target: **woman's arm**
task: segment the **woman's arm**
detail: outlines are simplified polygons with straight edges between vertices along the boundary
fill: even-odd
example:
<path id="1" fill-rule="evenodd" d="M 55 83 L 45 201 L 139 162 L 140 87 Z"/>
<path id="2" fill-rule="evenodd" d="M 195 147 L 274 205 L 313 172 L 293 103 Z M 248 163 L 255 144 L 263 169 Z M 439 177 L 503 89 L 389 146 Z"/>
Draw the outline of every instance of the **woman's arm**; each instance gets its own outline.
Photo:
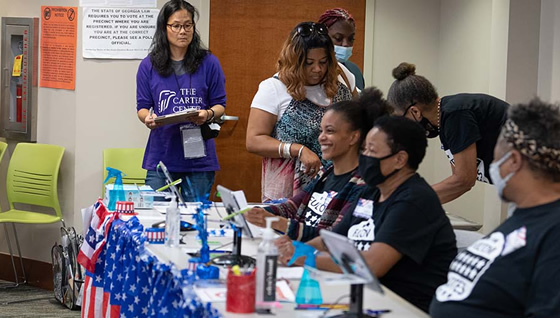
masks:
<path id="1" fill-rule="evenodd" d="M 361 252 L 369 268 L 378 278 L 382 277 L 401 259 L 403 255 L 386 243 L 378 243 L 376 242 L 371 245 L 368 251 Z M 295 249 L 287 237 L 280 237 L 275 243 L 279 250 L 280 260 L 285 265 L 291 258 Z M 334 272 L 341 272 L 340 268 L 334 262 L 330 256 L 324 252 L 316 256 L 316 269 Z M 325 251 L 321 238 L 318 237 L 306 243 L 314 247 L 319 251 Z M 303 266 L 305 261 L 303 257 L 296 259 L 294 265 Z"/>
<path id="2" fill-rule="evenodd" d="M 199 110 L 198 115 L 197 117 L 193 118 L 192 122 L 193 122 L 198 125 L 201 125 L 207 122 L 210 122 L 221 117 L 224 113 L 225 111 L 225 107 L 221 105 L 218 104 L 213 106 L 208 109 L 203 109 Z"/>
<path id="3" fill-rule="evenodd" d="M 473 143 L 464 150 L 458 153 L 453 155 L 454 165 L 452 165 L 452 175 L 449 177 L 436 184 L 432 185 L 433 188 L 437 194 L 442 204 L 452 201 L 468 191 L 473 187 L 477 179 L 477 156 L 476 143 Z"/>
<path id="4" fill-rule="evenodd" d="M 246 140 L 246 147 L 249 152 L 265 157 L 272 158 L 281 158 L 279 149 L 280 145 L 280 141 L 270 136 L 273 130 L 277 120 L 277 116 L 257 108 L 251 108 L 248 122 Z M 301 149 L 300 161 L 305 165 L 305 173 L 315 176 L 320 170 L 321 162 L 318 156 L 312 151 L 303 145 L 296 143 L 292 143 L 289 149 L 290 157 L 294 158 L 298 157 Z"/>

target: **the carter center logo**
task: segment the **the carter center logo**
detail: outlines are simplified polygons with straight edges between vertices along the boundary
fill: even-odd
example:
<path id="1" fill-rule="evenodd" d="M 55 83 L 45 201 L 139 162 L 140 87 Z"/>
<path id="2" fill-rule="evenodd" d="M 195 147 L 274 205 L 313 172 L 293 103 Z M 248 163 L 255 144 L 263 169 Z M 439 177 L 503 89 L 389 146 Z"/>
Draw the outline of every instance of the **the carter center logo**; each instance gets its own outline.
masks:
<path id="1" fill-rule="evenodd" d="M 159 97 L 158 106 L 160 115 L 162 113 L 168 108 L 170 101 L 177 94 L 173 91 L 169 90 L 162 90 L 159 95 Z"/>

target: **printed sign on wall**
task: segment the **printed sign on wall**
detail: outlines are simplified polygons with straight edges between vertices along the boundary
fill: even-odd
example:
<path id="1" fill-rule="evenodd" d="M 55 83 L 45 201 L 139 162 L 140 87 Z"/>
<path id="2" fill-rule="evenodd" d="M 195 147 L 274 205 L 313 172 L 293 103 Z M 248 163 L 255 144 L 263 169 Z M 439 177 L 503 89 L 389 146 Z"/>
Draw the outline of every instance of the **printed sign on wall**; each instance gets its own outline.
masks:
<path id="1" fill-rule="evenodd" d="M 40 87 L 58 88 L 74 90 L 75 86 L 76 56 L 77 30 L 77 7 L 43 6 L 41 8 L 42 15 L 41 20 L 41 40 L 40 47 L 41 51 L 40 72 Z"/>
<path id="2" fill-rule="evenodd" d="M 84 12 L 82 35 L 83 55 L 84 58 L 123 59 L 142 59 L 147 56 L 156 27 L 156 22 L 159 10 L 155 9 L 113 8 L 97 8 L 85 7 Z"/>

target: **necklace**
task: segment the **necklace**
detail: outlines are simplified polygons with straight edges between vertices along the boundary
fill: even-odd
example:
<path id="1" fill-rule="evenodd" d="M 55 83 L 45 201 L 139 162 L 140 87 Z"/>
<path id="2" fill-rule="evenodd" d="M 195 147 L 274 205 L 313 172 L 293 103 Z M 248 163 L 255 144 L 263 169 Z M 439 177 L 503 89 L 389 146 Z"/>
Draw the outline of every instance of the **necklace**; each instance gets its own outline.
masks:
<path id="1" fill-rule="evenodd" d="M 437 128 L 439 132 L 440 129 L 440 109 L 441 99 L 438 100 L 437 111 Z"/>

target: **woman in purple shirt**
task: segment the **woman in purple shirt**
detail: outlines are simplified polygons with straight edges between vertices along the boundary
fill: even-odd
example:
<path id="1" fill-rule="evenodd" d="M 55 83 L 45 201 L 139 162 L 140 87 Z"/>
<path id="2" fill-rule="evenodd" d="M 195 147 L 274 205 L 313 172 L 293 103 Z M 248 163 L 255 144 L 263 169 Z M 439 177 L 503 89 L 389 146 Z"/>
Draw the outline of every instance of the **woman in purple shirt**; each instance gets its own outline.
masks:
<path id="1" fill-rule="evenodd" d="M 214 175 L 219 166 L 213 139 L 203 140 L 200 126 L 224 115 L 226 101 L 225 78 L 218 59 L 204 48 L 197 30 L 195 21 L 198 17 L 198 11 L 188 2 L 181 0 L 171 0 L 163 6 L 158 16 L 156 29 L 149 54 L 140 64 L 137 75 L 137 112 L 139 120 L 151 130 L 147 145 L 142 167 L 147 170 L 146 184 L 155 189 L 165 185 L 165 177 L 157 168 L 159 161 L 163 162 L 170 172 L 173 179 L 182 179 L 181 187 L 183 196 L 186 201 L 197 201 L 209 195 L 214 179 Z M 195 109 L 199 113 L 188 122 L 163 125 L 154 121 L 156 117 Z"/>

